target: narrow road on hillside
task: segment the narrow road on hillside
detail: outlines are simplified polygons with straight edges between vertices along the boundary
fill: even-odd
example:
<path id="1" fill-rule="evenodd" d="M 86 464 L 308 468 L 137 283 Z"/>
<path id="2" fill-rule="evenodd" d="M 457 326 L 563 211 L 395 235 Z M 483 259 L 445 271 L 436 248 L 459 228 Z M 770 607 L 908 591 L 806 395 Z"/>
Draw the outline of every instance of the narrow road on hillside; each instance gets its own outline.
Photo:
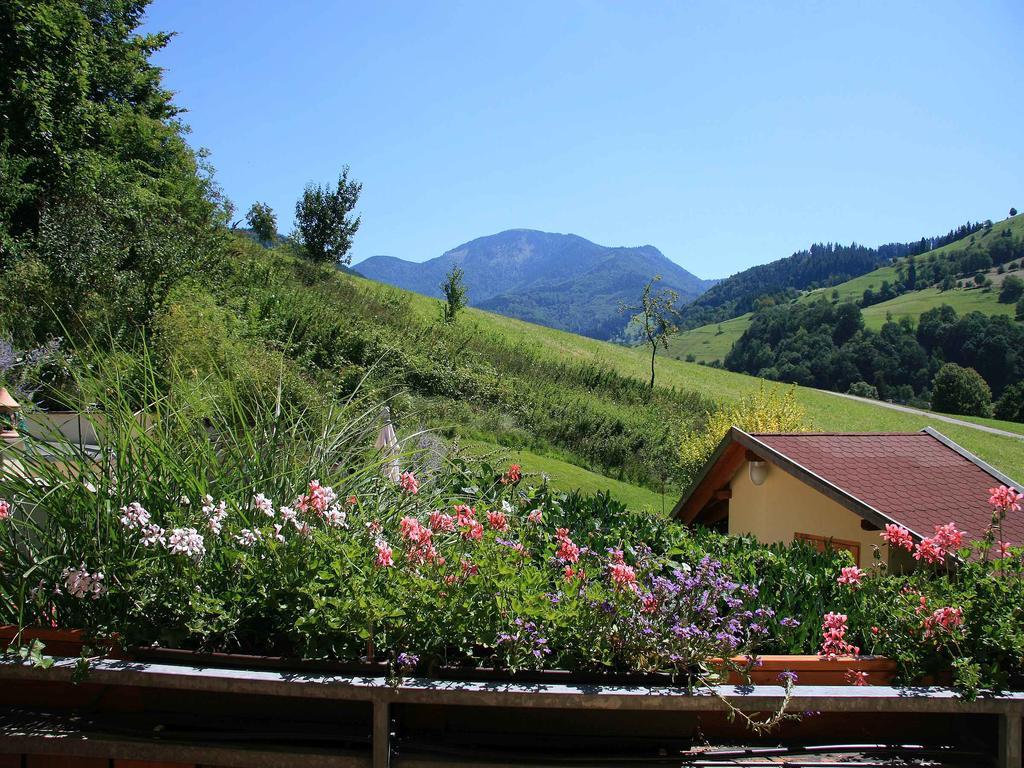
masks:
<path id="1" fill-rule="evenodd" d="M 857 396 L 845 393 L 834 392 L 826 390 L 817 390 L 828 394 L 891 409 L 921 416 L 1002 436 L 1009 437 L 1024 441 L 1024 434 L 1017 433 L 960 419 L 954 417 L 902 405 Z"/>

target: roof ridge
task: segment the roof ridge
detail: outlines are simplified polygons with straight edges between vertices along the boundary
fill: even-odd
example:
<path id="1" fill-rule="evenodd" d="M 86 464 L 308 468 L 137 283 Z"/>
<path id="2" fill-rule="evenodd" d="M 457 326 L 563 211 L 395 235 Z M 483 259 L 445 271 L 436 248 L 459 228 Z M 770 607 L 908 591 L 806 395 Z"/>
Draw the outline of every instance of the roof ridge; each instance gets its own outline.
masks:
<path id="1" fill-rule="evenodd" d="M 903 437 L 912 436 L 933 437 L 927 433 L 922 431 L 893 432 L 889 431 L 879 431 L 875 432 L 753 432 L 747 433 L 754 436 L 809 437 L 843 436 L 852 437 L 881 437 L 898 436 Z"/>

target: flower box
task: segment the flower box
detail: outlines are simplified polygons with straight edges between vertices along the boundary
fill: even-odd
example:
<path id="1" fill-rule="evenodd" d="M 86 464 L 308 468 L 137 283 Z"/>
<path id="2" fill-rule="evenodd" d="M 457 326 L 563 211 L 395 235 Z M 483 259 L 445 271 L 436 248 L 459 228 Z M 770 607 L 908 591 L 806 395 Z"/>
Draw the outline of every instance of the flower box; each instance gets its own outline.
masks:
<path id="1" fill-rule="evenodd" d="M 797 685 L 852 685 L 850 672 L 862 672 L 868 674 L 863 683 L 871 685 L 887 685 L 892 683 L 897 673 L 897 663 L 889 658 L 875 656 L 841 657 L 832 660 L 813 655 L 765 655 L 757 657 L 759 663 L 749 671 L 750 682 L 754 684 L 775 684 L 779 682 L 779 675 L 784 672 L 794 672 L 798 678 Z M 736 684 L 746 682 L 739 673 L 730 672 L 729 681 Z M 738 664 L 746 663 L 744 658 L 735 658 L 734 662 Z"/>
<path id="2" fill-rule="evenodd" d="M 21 645 L 39 639 L 44 645 L 44 654 L 51 656 L 63 656 L 76 657 L 81 655 L 83 647 L 92 644 L 85 631 L 80 629 L 71 629 L 43 627 L 25 627 L 20 634 Z M 18 635 L 18 627 L 11 625 L 0 625 L 0 650 L 5 650 Z M 114 637 L 112 645 L 103 655 L 109 658 L 125 658 Z"/>

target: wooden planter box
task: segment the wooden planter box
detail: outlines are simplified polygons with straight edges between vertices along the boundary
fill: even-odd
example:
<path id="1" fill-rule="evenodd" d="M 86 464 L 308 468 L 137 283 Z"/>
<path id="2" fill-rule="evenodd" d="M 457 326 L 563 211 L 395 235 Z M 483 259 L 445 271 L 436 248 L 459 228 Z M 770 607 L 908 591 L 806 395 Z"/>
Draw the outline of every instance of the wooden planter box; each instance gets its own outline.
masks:
<path id="1" fill-rule="evenodd" d="M 814 655 L 767 655 L 758 657 L 759 664 L 749 670 L 749 681 L 739 672 L 730 672 L 728 682 L 735 684 L 775 685 L 779 683 L 779 673 L 794 672 L 798 677 L 797 685 L 852 685 L 847 676 L 850 671 L 866 672 L 868 685 L 890 685 L 896 677 L 897 665 L 893 660 L 875 656 L 849 657 L 827 660 Z M 115 647 L 107 656 L 113 658 L 130 658 L 139 661 L 245 669 L 260 669 L 306 671 L 383 676 L 389 671 L 386 663 L 320 661 L 272 656 L 226 653 L 202 653 L 190 650 L 166 648 L 130 648 L 124 652 Z M 426 676 L 443 680 L 615 685 L 672 685 L 669 674 L 628 674 L 576 673 L 565 670 L 550 670 L 512 674 L 500 669 L 465 667 L 438 667 L 427 670 Z M 40 640 L 45 644 L 45 654 L 57 656 L 79 656 L 86 641 L 84 631 L 53 628 L 26 628 L 21 635 L 23 641 Z M 6 648 L 17 632 L 16 626 L 0 626 L 0 648 Z M 739 666 L 745 666 L 746 658 L 739 657 L 732 660 Z"/>
<path id="2" fill-rule="evenodd" d="M 867 685 L 890 685 L 897 674 L 897 664 L 888 658 L 876 656 L 844 657 L 828 660 L 815 655 L 766 655 L 758 657 L 760 664 L 749 671 L 750 682 L 759 685 L 779 684 L 779 675 L 783 672 L 795 672 L 798 677 L 797 685 L 820 685 L 839 686 L 854 684 L 846 677 L 850 671 L 867 672 Z M 746 681 L 738 673 L 730 673 L 729 683 L 740 684 Z M 733 659 L 737 663 L 743 664 L 744 659 Z"/>
<path id="3" fill-rule="evenodd" d="M 39 640 L 45 644 L 44 653 L 50 656 L 62 656 L 77 657 L 81 655 L 83 647 L 88 644 L 86 634 L 83 630 L 71 629 L 36 627 L 25 627 L 20 634 L 20 643 L 27 644 L 34 640 Z M 0 625 L 0 650 L 5 650 L 18 634 L 18 627 L 11 625 Z M 115 637 L 113 647 L 104 654 L 107 658 L 125 658 L 124 654 L 116 642 Z"/>

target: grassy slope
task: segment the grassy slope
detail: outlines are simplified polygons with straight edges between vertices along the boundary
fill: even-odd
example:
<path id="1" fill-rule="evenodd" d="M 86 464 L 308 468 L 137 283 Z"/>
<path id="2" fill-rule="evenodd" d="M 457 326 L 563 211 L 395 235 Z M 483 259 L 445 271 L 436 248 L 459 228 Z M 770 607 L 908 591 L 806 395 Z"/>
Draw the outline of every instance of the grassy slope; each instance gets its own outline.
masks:
<path id="1" fill-rule="evenodd" d="M 710 324 L 686 331 L 672 337 L 667 351 L 669 356 L 679 359 L 685 359 L 688 354 L 694 355 L 696 361 L 710 362 L 716 359 L 723 360 L 733 345 L 750 325 L 751 312 L 717 324 Z"/>
<path id="2" fill-rule="evenodd" d="M 943 292 L 936 288 L 928 288 L 923 290 L 906 293 L 891 300 L 870 306 L 862 311 L 866 327 L 876 330 L 880 329 L 890 313 L 895 321 L 903 317 L 910 317 L 915 323 L 922 313 L 944 304 L 952 306 L 960 315 L 975 311 L 990 315 L 1004 314 L 1013 317 L 1015 309 L 1014 304 L 1000 304 L 995 290 L 984 291 L 980 288 L 958 289 Z"/>
<path id="3" fill-rule="evenodd" d="M 517 463 L 521 465 L 529 478 L 530 474 L 548 476 L 551 486 L 563 490 L 579 490 L 586 493 L 605 491 L 629 508 L 638 510 L 646 508 L 656 511 L 671 509 L 676 500 L 676 488 L 667 489 L 665 497 L 648 489 L 606 477 L 562 460 L 524 450 L 509 448 L 477 440 L 461 440 L 459 444 L 468 455 L 493 457 L 498 464 Z"/>
<path id="4" fill-rule="evenodd" d="M 797 388 L 797 396 L 814 428 L 825 431 L 916 431 L 930 425 L 1016 479 L 1024 478 L 1024 443 L 1013 438 L 989 434 L 968 428 L 932 420 L 925 416 L 903 413 L 805 388 Z M 509 340 L 556 359 L 594 362 L 642 380 L 649 376 L 649 357 L 642 348 L 628 348 L 476 310 L 470 308 L 459 322 L 473 324 L 479 332 L 499 334 Z M 731 401 L 755 392 L 762 384 L 762 379 L 676 360 L 660 354 L 657 365 L 657 385 L 699 392 L 720 401 Z M 412 301 L 414 310 L 425 318 L 436 317 L 436 301 L 413 294 Z M 990 420 L 989 424 L 1012 431 L 1021 426 Z M 783 384 L 764 382 L 764 386 L 786 388 Z"/>

